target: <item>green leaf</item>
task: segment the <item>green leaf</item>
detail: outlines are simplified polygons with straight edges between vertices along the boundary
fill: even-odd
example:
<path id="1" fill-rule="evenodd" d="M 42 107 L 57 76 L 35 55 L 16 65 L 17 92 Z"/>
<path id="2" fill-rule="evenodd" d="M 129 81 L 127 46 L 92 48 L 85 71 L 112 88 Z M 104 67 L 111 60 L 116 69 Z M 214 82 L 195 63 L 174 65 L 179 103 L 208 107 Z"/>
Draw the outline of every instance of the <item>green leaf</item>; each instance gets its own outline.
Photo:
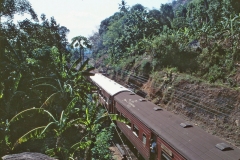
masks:
<path id="1" fill-rule="evenodd" d="M 43 109 L 35 108 L 29 108 L 31 109 L 27 109 L 23 111 L 22 111 L 13 117 L 9 122 L 9 124 L 18 120 L 20 119 L 18 118 L 25 118 L 23 117 L 30 115 L 28 114 L 42 112 L 43 114 Z"/>
<path id="2" fill-rule="evenodd" d="M 53 124 L 56 124 L 56 122 L 50 122 L 44 129 L 41 133 L 40 136 L 44 134 L 49 127 Z"/>
<path id="3" fill-rule="evenodd" d="M 86 126 L 87 128 L 88 122 L 87 121 L 81 118 L 76 118 L 78 119 L 75 119 L 67 123 L 67 126 L 71 126 L 77 124 L 82 124 Z"/>
<path id="4" fill-rule="evenodd" d="M 13 150 L 17 145 L 27 141 L 34 138 L 39 138 L 42 132 L 46 126 L 40 126 L 42 127 L 38 127 L 31 130 L 19 138 L 15 143 L 12 149 Z"/>
<path id="5" fill-rule="evenodd" d="M 30 115 L 34 113 L 40 113 L 45 114 L 50 117 L 55 121 L 56 121 L 52 114 L 48 111 L 40 108 L 30 108 L 32 109 L 27 109 L 21 112 L 16 115 L 9 121 L 9 125 L 13 122 L 14 122 L 20 119 L 21 118 L 23 118 Z"/>
<path id="6" fill-rule="evenodd" d="M 58 92 L 54 93 L 48 97 L 46 101 L 44 102 L 40 108 L 44 108 L 45 107 L 50 105 L 48 104 L 51 104 L 55 99 L 60 97 L 61 92 Z"/>
<path id="7" fill-rule="evenodd" d="M 53 85 L 49 84 L 39 84 L 32 87 L 34 87 L 34 88 L 42 86 L 47 87 L 51 87 L 55 90 L 57 91 L 60 90 Z"/>
<path id="8" fill-rule="evenodd" d="M 100 119 L 99 118 L 98 123 L 101 123 L 105 121 L 109 118 L 113 119 L 112 120 L 121 122 L 125 123 L 129 123 L 129 120 L 126 118 L 122 116 L 120 116 L 116 114 L 108 114 L 106 111 L 106 113 L 102 115 Z"/>
<path id="9" fill-rule="evenodd" d="M 76 60 L 71 66 L 71 67 L 68 72 L 74 69 L 75 70 L 77 65 L 81 62 L 82 59 L 80 58 Z"/>
<path id="10" fill-rule="evenodd" d="M 74 152 L 79 149 L 85 149 L 90 146 L 90 145 L 92 142 L 93 141 L 89 140 L 85 142 L 79 142 L 75 144 L 71 147 L 71 150 L 74 150 L 71 152 Z"/>
<path id="11" fill-rule="evenodd" d="M 82 71 L 87 65 L 89 61 L 89 57 L 81 66 L 79 70 L 80 71 Z"/>
<path id="12" fill-rule="evenodd" d="M 68 114 L 69 113 L 71 109 L 73 109 L 75 105 L 78 101 L 78 97 L 74 97 L 76 98 L 73 98 L 71 102 L 70 102 L 66 108 L 66 114 Z"/>

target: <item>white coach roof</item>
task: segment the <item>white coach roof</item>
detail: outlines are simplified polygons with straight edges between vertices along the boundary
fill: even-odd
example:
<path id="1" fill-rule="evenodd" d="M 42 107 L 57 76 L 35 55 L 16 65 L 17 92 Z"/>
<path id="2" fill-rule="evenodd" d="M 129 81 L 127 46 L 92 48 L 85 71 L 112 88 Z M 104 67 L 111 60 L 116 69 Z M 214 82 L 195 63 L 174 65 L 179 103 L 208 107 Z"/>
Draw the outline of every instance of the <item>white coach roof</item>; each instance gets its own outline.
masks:
<path id="1" fill-rule="evenodd" d="M 120 92 L 124 91 L 128 91 L 132 92 L 130 90 L 121 85 L 110 79 L 106 77 L 101 74 L 97 73 L 96 72 L 94 76 L 90 76 L 91 80 L 94 82 L 100 87 L 104 90 L 109 94 L 112 96 Z"/>

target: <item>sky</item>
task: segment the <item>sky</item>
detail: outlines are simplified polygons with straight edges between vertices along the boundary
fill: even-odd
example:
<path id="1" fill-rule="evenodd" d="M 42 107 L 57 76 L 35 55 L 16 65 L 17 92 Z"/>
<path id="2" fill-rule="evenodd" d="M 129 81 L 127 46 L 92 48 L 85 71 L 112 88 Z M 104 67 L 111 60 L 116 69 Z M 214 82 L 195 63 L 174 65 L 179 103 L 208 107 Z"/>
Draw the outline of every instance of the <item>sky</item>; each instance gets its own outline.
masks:
<path id="1" fill-rule="evenodd" d="M 29 0 L 34 10 L 39 16 L 43 13 L 49 18 L 53 16 L 59 25 L 67 27 L 70 31 L 68 35 L 68 41 L 71 42 L 71 39 L 76 36 L 83 36 L 87 37 L 91 36 L 94 32 L 98 31 L 101 21 L 109 17 L 120 10 L 118 8 L 121 0 Z M 164 4 L 172 0 L 124 0 L 130 7 L 138 3 L 149 9 L 159 9 L 161 4 Z M 25 15 L 21 18 L 25 19 Z M 17 18 L 22 19 L 17 16 L 16 20 Z"/>

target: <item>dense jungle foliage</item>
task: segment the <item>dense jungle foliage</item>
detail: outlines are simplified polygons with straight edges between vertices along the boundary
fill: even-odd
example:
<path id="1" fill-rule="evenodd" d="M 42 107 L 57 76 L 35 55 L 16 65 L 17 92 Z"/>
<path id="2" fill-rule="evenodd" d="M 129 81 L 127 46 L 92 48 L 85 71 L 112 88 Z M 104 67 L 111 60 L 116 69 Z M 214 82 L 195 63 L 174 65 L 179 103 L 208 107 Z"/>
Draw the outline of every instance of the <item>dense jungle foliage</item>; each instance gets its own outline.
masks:
<path id="1" fill-rule="evenodd" d="M 123 0 L 119 7 L 120 11 L 102 21 L 100 25 L 99 31 L 89 38 L 93 45 L 93 55 L 97 61 L 101 57 L 105 58 L 103 66 L 106 66 L 114 71 L 110 73 L 117 73 L 123 70 L 131 71 L 135 74 L 148 76 L 166 68 L 171 71 L 185 73 L 202 78 L 212 83 L 214 82 L 223 83 L 232 86 L 238 85 L 232 76 L 236 73 L 236 67 L 240 59 L 240 2 L 235 0 L 175 0 L 171 3 L 163 4 L 157 9 L 147 9 L 139 3 L 131 7 L 127 6 L 127 1 Z"/>
<path id="2" fill-rule="evenodd" d="M 61 159 L 110 159 L 111 154 L 108 148 L 112 137 L 114 124 L 107 123 L 106 119 L 110 117 L 114 120 L 121 120 L 115 115 L 109 115 L 104 108 L 99 106 L 96 95 L 92 94 L 94 89 L 87 79 L 88 75 L 93 75 L 90 71 L 95 68 L 88 66 L 88 60 L 84 59 L 85 50 L 91 48 L 89 40 L 85 37 L 81 36 L 77 36 L 73 38 L 71 43 L 68 43 L 67 36 L 69 30 L 64 26 L 59 25 L 52 16 L 49 20 L 46 15 L 42 14 L 39 19 L 28 1 L 16 0 L 1 0 L 0 3 L 0 91 L 0 158 L 4 155 L 23 152 L 40 152 Z M 13 23 L 14 14 L 29 14 L 32 18 L 17 22 L 17 24 Z"/>

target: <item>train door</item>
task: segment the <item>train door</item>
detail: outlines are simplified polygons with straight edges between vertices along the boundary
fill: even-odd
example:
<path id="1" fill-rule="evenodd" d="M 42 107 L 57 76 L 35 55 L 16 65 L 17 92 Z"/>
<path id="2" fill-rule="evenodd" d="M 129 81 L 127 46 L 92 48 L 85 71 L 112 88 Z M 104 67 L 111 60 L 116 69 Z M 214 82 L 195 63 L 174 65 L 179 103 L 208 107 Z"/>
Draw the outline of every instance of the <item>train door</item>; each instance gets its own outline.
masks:
<path id="1" fill-rule="evenodd" d="M 114 113 L 114 110 L 112 102 L 112 98 L 111 95 L 108 99 L 108 101 L 109 109 L 110 113 Z"/>
<path id="2" fill-rule="evenodd" d="M 151 134 L 150 147 L 150 160 L 157 160 L 157 157 L 158 153 L 156 152 L 158 152 L 157 145 L 157 137 L 153 134 Z"/>

